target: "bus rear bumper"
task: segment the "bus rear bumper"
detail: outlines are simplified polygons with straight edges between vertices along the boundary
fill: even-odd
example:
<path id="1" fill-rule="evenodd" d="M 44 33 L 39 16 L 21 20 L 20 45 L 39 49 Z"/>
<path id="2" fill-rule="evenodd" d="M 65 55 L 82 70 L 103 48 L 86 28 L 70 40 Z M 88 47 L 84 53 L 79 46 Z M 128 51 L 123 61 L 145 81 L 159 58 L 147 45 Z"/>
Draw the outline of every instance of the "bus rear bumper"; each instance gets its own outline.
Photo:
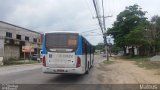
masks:
<path id="1" fill-rule="evenodd" d="M 46 67 L 42 67 L 42 69 L 43 73 L 54 74 L 84 74 L 85 72 L 86 71 L 82 71 L 82 67 L 76 68 L 56 68 Z"/>

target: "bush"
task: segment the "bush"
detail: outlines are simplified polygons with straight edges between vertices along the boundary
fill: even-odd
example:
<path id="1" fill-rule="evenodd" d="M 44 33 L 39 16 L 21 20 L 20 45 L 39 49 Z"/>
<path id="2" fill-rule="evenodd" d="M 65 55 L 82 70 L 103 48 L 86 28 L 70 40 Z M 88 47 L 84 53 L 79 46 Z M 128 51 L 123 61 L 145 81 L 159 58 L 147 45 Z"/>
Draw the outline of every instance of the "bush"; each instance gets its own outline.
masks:
<path id="1" fill-rule="evenodd" d="M 13 61 L 7 60 L 3 60 L 3 64 L 5 65 L 9 65 L 13 64 Z"/>
<path id="2" fill-rule="evenodd" d="M 15 61 L 19 61 L 15 58 L 10 58 L 8 59 L 4 59 L 3 62 L 4 65 L 10 65 L 14 64 Z"/>
<path id="3" fill-rule="evenodd" d="M 26 61 L 22 62 L 24 61 L 18 59 L 18 60 L 14 58 L 10 58 L 7 60 L 3 60 L 3 64 L 6 65 L 13 65 L 26 64 L 30 64 L 37 63 L 37 61 L 29 60 L 31 61 L 25 62 Z"/>

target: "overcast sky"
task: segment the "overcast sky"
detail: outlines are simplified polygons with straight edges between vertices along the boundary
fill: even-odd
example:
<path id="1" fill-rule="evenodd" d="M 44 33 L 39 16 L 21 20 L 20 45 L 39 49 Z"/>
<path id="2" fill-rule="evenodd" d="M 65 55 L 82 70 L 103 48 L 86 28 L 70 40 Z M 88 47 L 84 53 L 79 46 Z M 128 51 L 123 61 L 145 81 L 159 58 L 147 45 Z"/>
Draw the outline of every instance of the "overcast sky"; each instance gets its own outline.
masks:
<path id="1" fill-rule="evenodd" d="M 98 25 L 97 19 L 92 18 L 96 16 L 92 1 L 93 0 L 0 0 L 0 20 L 26 28 L 36 31 L 45 32 L 49 31 L 64 30 L 74 31 L 83 32 L 83 33 L 90 42 L 95 45 L 96 44 L 103 41 L 102 35 L 100 34 L 101 32 Z M 149 12 L 145 15 L 150 19 L 153 15 L 160 15 L 160 0 L 104 0 L 105 13 L 106 17 L 108 15 L 113 15 L 113 17 L 109 18 L 106 19 L 106 25 L 107 27 L 111 27 L 113 23 L 116 19 L 116 17 L 119 13 L 125 9 L 125 7 L 130 5 L 137 4 L 141 6 L 142 10 Z M 94 30 L 91 32 L 86 32 L 86 31 Z"/>

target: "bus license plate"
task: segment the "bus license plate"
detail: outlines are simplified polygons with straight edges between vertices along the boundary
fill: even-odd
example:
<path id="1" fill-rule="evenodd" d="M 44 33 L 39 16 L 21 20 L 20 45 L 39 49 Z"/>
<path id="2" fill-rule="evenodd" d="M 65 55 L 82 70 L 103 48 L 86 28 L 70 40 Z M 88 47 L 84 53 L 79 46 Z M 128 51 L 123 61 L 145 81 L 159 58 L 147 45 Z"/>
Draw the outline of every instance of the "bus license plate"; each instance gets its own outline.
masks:
<path id="1" fill-rule="evenodd" d="M 64 70 L 62 69 L 58 69 L 57 72 L 64 72 Z"/>

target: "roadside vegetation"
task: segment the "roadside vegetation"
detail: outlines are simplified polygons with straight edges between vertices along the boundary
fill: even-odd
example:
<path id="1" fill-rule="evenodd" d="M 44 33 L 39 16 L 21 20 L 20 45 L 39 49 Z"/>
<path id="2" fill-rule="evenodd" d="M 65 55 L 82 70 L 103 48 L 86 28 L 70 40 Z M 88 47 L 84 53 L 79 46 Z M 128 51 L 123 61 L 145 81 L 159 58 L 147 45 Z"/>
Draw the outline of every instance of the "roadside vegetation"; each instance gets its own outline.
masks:
<path id="1" fill-rule="evenodd" d="M 124 55 L 122 58 L 126 60 L 131 60 L 136 61 L 136 64 L 140 67 L 146 68 L 149 69 L 160 69 L 160 61 L 150 61 L 150 59 L 149 58 L 156 55 L 160 55 L 160 16 L 158 15 L 153 15 L 150 20 L 146 17 L 147 11 L 143 11 L 143 10 L 139 5 L 135 4 L 134 5 L 126 7 L 125 10 L 121 11 L 117 16 L 117 18 L 115 22 L 113 23 L 112 27 L 107 29 L 106 35 L 111 37 L 114 38 L 114 44 L 112 45 L 109 43 L 108 42 L 109 51 L 107 51 L 113 53 L 111 54 L 120 55 Z M 104 48 L 103 43 L 101 43 L 96 46 L 96 49 L 98 49 L 102 51 Z M 107 61 L 104 61 L 104 63 L 109 64 L 114 62 Z"/>
<path id="2" fill-rule="evenodd" d="M 156 15 L 155 15 L 150 19 L 149 20 L 146 16 L 147 11 L 143 11 L 141 7 L 139 5 L 135 4 L 133 6 L 129 6 L 125 8 L 126 9 L 118 14 L 120 15 L 117 15 L 117 19 L 114 23 L 112 27 L 107 30 L 106 34 L 114 38 L 114 44 L 118 47 L 120 47 L 123 51 L 126 56 L 127 53 L 126 51 L 129 47 L 130 49 L 130 53 L 133 57 L 135 54 L 134 48 L 135 49 L 136 47 L 138 51 L 140 56 L 152 56 L 157 54 L 160 53 L 160 16 Z"/>
<path id="3" fill-rule="evenodd" d="M 123 56 L 120 58 L 124 58 L 122 59 L 127 60 L 136 61 L 136 65 L 137 65 L 142 68 L 151 69 L 160 69 L 160 62 L 158 61 L 150 61 L 150 57 L 142 56 L 133 56 L 135 57 L 129 56 Z"/>
<path id="4" fill-rule="evenodd" d="M 37 61 L 33 60 L 24 60 L 11 58 L 7 60 L 6 60 L 3 61 L 4 66 L 5 65 L 15 65 L 26 64 L 30 64 L 39 63 Z"/>

